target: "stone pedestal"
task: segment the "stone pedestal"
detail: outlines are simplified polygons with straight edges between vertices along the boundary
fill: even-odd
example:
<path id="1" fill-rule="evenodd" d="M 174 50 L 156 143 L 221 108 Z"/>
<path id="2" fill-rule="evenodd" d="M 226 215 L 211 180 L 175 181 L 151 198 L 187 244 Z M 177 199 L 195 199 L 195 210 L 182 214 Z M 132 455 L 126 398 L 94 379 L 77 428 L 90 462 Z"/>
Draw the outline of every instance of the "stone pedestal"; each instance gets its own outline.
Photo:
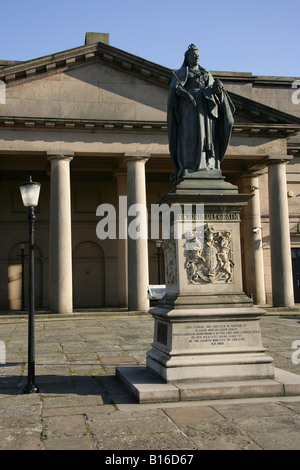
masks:
<path id="1" fill-rule="evenodd" d="M 183 180 L 159 202 L 161 208 L 166 210 L 162 215 L 162 225 L 165 230 L 169 206 L 172 214 L 169 235 L 163 242 L 165 261 L 166 294 L 150 312 L 154 319 L 154 339 L 151 350 L 147 352 L 146 367 L 117 368 L 116 374 L 119 379 L 140 402 L 171 401 L 198 399 L 231 398 L 245 396 L 273 396 L 283 392 L 274 374 L 273 359 L 265 354 L 260 327 L 260 318 L 266 311 L 254 306 L 252 300 L 245 295 L 242 288 L 242 279 L 240 237 L 240 212 L 250 199 L 252 194 L 239 194 L 237 188 L 225 181 L 219 170 L 185 173 Z"/>
<path id="2" fill-rule="evenodd" d="M 264 312 L 257 308 L 231 308 L 176 310 L 169 310 L 156 308 L 151 311 L 155 321 L 154 338 L 152 348 L 147 354 L 147 368 L 166 382 L 176 382 L 184 380 L 235 380 L 261 378 L 273 378 L 274 372 L 272 363 L 273 359 L 265 355 L 265 350 L 262 343 L 259 319 Z"/>
<path id="3" fill-rule="evenodd" d="M 240 211 L 252 196 L 247 194 L 239 194 L 236 187 L 224 181 L 220 171 L 202 171 L 185 175 L 181 183 L 160 202 L 170 206 L 178 204 L 172 220 L 169 240 L 164 240 L 164 248 L 166 272 L 166 296 L 159 302 L 158 307 L 150 310 L 155 322 L 153 347 L 147 354 L 147 368 L 166 382 L 186 380 L 220 380 L 270 378 L 274 377 L 273 359 L 265 355 L 265 350 L 262 343 L 259 320 L 264 311 L 254 307 L 252 301 L 243 293 L 240 244 Z"/>

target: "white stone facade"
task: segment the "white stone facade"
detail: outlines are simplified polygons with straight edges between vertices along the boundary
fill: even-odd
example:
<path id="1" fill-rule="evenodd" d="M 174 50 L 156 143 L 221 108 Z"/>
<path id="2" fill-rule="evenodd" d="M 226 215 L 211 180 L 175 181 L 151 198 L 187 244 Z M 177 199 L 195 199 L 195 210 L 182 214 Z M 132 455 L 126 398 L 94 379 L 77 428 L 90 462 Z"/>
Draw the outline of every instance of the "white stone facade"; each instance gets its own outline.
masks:
<path id="1" fill-rule="evenodd" d="M 127 196 L 129 203 L 154 204 L 172 188 L 169 178 L 172 168 L 168 147 L 166 116 L 168 89 L 172 74 L 170 70 L 110 46 L 106 37 L 101 37 L 102 42 L 93 42 L 100 37 L 94 36 L 82 47 L 21 63 L 0 63 L 0 79 L 5 85 L 5 103 L 0 103 L 0 156 L 1 192 L 0 308 L 18 310 L 21 306 L 21 243 L 27 244 L 26 209 L 22 206 L 18 186 L 30 175 L 42 185 L 35 229 L 36 291 L 36 308 L 58 312 L 69 312 L 76 308 L 128 307 L 132 310 L 148 309 L 147 284 L 157 284 L 157 250 L 154 240 L 130 242 L 121 238 L 101 240 L 96 235 L 97 222 L 96 209 L 102 203 L 112 204 L 118 210 L 119 196 Z M 273 77 L 255 77 L 248 73 L 213 72 L 214 76 L 222 80 L 236 107 L 235 122 L 229 147 L 222 165 L 222 171 L 227 180 L 239 187 L 240 192 L 253 193 L 253 198 L 242 214 L 242 255 L 244 291 L 259 305 L 292 306 L 297 296 L 292 287 L 297 288 L 296 270 L 292 271 L 291 250 L 300 249 L 300 104 L 293 103 L 292 96 L 295 90 L 292 86 L 297 78 Z M 27 281 L 25 260 L 25 286 Z"/>

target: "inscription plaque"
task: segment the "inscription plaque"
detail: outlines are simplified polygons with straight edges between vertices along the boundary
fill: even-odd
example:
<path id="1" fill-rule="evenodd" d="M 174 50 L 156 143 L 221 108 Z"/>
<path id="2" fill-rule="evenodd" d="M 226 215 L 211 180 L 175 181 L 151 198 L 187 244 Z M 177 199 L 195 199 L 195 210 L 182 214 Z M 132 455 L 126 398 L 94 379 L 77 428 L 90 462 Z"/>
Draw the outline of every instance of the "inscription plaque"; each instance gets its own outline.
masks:
<path id="1" fill-rule="evenodd" d="M 216 323 L 213 322 L 209 323 L 205 323 L 189 325 L 181 325 L 181 330 L 173 333 L 173 338 L 174 342 L 178 342 L 188 348 L 204 348 L 204 349 L 212 347 L 216 348 L 250 346 L 259 342 L 261 333 L 259 325 L 254 323 L 240 322 L 218 322 Z"/>

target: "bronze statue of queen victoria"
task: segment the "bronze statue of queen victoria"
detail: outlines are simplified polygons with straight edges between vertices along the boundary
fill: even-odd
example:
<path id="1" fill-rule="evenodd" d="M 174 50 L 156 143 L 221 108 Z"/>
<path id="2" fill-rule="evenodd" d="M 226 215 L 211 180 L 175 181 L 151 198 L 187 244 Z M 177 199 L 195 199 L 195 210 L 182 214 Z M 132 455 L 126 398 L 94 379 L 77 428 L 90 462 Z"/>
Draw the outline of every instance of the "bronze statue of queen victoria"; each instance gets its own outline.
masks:
<path id="1" fill-rule="evenodd" d="M 186 170 L 191 173 L 201 170 L 220 170 L 220 164 L 225 154 L 229 141 L 233 124 L 233 117 L 234 107 L 220 80 L 215 80 L 209 71 L 200 66 L 200 55 L 196 46 L 191 44 L 185 54 L 184 62 L 181 68 L 175 72 L 170 87 L 168 101 L 168 126 L 169 148 L 175 171 L 172 178 L 176 184 L 180 181 Z"/>

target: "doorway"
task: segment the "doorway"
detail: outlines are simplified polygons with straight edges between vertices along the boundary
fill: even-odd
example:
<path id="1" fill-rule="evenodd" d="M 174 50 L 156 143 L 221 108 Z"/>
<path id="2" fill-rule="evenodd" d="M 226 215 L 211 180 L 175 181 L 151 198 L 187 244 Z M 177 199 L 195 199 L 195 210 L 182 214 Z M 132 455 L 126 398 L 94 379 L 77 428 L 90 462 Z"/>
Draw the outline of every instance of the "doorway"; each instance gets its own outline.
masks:
<path id="1" fill-rule="evenodd" d="M 75 249 L 73 255 L 73 300 L 74 308 L 88 308 L 86 307 L 97 308 L 105 306 L 105 276 L 104 253 L 101 247 L 95 243 L 91 242 L 81 242 Z"/>
<path id="2" fill-rule="evenodd" d="M 14 245 L 9 252 L 8 259 L 8 269 L 7 273 L 8 291 L 8 308 L 11 310 L 21 310 L 22 307 L 28 308 L 29 275 L 28 272 L 29 268 L 28 263 L 29 248 L 28 243 L 19 243 Z M 34 248 L 35 297 L 35 308 L 42 308 L 43 300 L 42 302 L 43 292 L 43 260 L 42 253 L 39 247 L 35 245 Z M 22 262 L 21 258 L 22 252 L 21 246 L 24 246 L 23 256 L 24 254 L 24 272 L 22 273 Z M 23 283 L 22 280 L 22 276 L 23 274 Z"/>
<path id="3" fill-rule="evenodd" d="M 294 302 L 296 303 L 300 303 L 300 248 L 292 248 L 291 253 L 292 251 L 292 263 L 293 277 L 294 297 Z"/>

